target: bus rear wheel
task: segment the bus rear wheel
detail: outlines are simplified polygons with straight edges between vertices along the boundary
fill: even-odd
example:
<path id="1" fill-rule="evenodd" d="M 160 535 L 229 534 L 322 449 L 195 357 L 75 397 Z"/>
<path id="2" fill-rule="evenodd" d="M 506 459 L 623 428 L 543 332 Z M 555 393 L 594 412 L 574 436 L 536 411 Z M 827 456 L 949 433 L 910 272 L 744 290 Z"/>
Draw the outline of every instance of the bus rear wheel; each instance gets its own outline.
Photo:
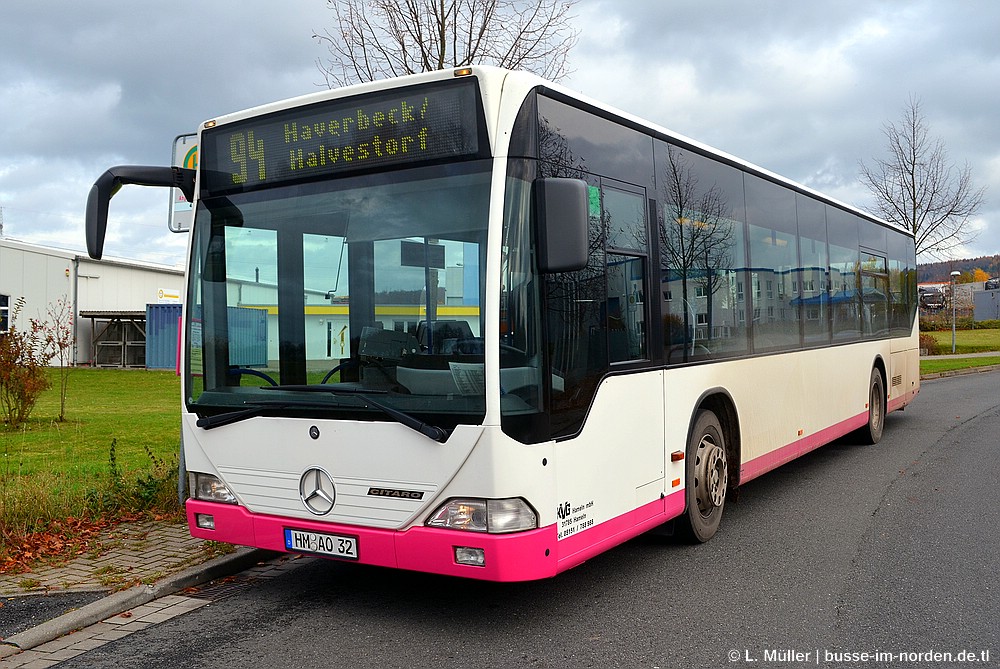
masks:
<path id="1" fill-rule="evenodd" d="M 868 420 L 867 425 L 859 430 L 859 436 L 865 444 L 875 445 L 881 440 L 886 413 L 886 397 L 883 378 L 879 369 L 873 368 L 871 373 L 869 387 Z"/>
<path id="2" fill-rule="evenodd" d="M 728 486 L 728 460 L 724 432 L 716 414 L 709 410 L 702 410 L 697 416 L 690 434 L 686 452 L 686 512 L 682 526 L 687 539 L 697 543 L 707 542 L 716 533 L 722 518 Z"/>

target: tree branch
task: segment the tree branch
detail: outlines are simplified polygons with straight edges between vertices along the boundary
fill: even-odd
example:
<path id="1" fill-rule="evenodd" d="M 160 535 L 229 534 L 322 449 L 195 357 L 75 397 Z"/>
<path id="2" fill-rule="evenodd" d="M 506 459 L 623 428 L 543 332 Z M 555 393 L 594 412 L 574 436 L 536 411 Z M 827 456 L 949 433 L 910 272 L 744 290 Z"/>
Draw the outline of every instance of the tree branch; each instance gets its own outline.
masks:
<path id="1" fill-rule="evenodd" d="M 969 164 L 959 171 L 949 161 L 946 148 L 941 140 L 931 138 L 918 99 L 911 97 L 899 124 L 888 123 L 883 126 L 886 143 L 887 159 L 875 159 L 871 167 L 861 161 L 859 178 L 872 194 L 876 213 L 889 222 L 915 234 L 917 254 L 943 257 L 972 241 L 977 234 L 971 227 L 971 220 L 982 205 L 985 188 L 975 188 Z"/>
<path id="2" fill-rule="evenodd" d="M 524 69 L 554 80 L 567 76 L 568 53 L 575 46 L 579 32 L 571 27 L 571 12 L 577 0 L 347 0 L 327 0 L 328 8 L 334 12 L 334 28 L 312 36 L 331 54 L 328 59 L 316 59 L 327 87 L 341 86 L 386 77 L 481 63 L 513 69 Z"/>

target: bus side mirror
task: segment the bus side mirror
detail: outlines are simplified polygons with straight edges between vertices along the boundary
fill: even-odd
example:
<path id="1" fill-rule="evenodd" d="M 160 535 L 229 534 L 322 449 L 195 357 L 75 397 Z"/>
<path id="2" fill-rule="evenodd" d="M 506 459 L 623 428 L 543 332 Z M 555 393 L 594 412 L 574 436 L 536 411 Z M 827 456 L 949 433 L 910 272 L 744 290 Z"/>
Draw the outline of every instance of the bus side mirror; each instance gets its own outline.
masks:
<path id="1" fill-rule="evenodd" d="M 560 178 L 541 178 L 534 181 L 537 245 L 537 259 L 539 271 L 544 274 L 579 270 L 587 267 L 588 257 L 589 194 L 586 182 L 580 179 Z"/>
<path id="2" fill-rule="evenodd" d="M 86 236 L 88 252 L 91 258 L 98 260 L 102 258 L 107 225 L 108 212 L 110 200 L 124 184 L 132 184 L 151 186 L 174 187 L 180 188 L 189 202 L 194 200 L 195 170 L 174 167 L 124 166 L 117 166 L 109 169 L 96 180 L 89 193 L 86 211 Z"/>

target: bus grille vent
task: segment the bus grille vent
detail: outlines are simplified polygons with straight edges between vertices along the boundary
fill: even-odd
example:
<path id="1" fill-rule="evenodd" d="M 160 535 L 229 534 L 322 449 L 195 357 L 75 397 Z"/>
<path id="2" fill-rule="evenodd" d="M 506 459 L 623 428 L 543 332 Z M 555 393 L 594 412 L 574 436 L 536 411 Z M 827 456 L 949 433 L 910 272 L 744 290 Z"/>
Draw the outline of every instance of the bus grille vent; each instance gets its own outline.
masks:
<path id="1" fill-rule="evenodd" d="M 903 383 L 903 375 L 896 375 L 891 378 L 891 387 L 901 386 Z"/>

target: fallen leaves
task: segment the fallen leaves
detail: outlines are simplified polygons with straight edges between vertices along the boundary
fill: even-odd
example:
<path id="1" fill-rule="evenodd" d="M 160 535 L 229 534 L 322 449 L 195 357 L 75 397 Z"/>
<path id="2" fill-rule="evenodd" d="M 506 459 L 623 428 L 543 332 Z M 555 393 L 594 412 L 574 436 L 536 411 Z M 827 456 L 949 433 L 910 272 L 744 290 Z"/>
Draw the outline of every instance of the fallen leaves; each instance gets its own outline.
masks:
<path id="1" fill-rule="evenodd" d="M 112 524 L 109 520 L 101 518 L 94 519 L 82 518 L 68 518 L 52 521 L 45 530 L 31 533 L 14 538 L 4 537 L 5 548 L 0 558 L 0 573 L 18 573 L 28 571 L 39 561 L 66 559 L 85 553 L 96 544 L 101 532 Z"/>

